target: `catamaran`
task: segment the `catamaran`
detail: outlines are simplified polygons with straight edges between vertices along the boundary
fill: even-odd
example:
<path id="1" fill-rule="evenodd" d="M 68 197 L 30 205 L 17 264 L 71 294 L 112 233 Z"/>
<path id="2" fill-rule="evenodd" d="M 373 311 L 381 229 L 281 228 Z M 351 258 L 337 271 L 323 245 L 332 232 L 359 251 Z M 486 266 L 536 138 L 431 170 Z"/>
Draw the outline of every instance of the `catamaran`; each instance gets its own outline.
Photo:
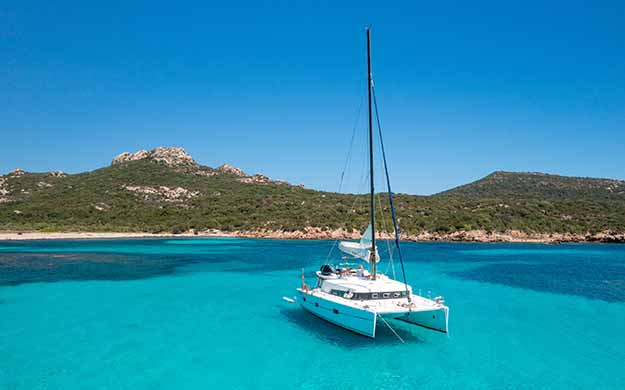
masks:
<path id="1" fill-rule="evenodd" d="M 447 334 L 449 311 L 442 296 L 431 298 L 415 294 L 411 286 L 407 284 L 400 244 L 398 227 L 378 117 L 378 128 L 395 237 L 395 245 L 401 265 L 403 281 L 396 280 L 382 273 L 377 270 L 380 257 L 376 243 L 375 195 L 374 178 L 374 143 L 372 117 L 372 94 L 375 100 L 371 66 L 371 39 L 370 28 L 366 29 L 367 52 L 368 123 L 369 137 L 369 164 L 370 200 L 369 205 L 370 223 L 359 242 L 341 241 L 338 246 L 341 252 L 352 258 L 362 262 L 359 267 L 343 266 L 332 266 L 326 262 L 316 274 L 316 287 L 308 287 L 302 271 L 302 285 L 296 291 L 296 299 L 304 309 L 327 321 L 357 333 L 370 337 L 375 339 L 377 323 L 383 323 L 395 332 L 387 320 L 398 320 Z M 375 106 L 377 116 L 377 103 L 374 99 Z"/>

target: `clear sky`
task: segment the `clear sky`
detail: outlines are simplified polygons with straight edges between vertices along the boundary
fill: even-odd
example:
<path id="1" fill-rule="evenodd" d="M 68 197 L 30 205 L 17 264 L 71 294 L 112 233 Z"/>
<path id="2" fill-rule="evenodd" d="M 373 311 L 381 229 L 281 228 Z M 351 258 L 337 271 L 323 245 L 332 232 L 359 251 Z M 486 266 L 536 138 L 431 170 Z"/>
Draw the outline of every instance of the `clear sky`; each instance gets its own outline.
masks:
<path id="1" fill-rule="evenodd" d="M 336 190 L 357 111 L 366 90 L 364 27 L 370 23 L 373 33 L 374 75 L 395 191 L 427 195 L 480 178 L 494 170 L 539 171 L 566 175 L 625 178 L 625 1 L 420 2 L 356 1 L 267 2 L 153 1 L 142 2 L 110 1 L 95 5 L 85 2 L 5 0 L 0 7 L 0 173 L 19 167 L 31 171 L 61 170 L 76 173 L 107 165 L 117 153 L 160 146 L 183 146 L 199 162 L 213 167 L 225 162 L 255 172 L 324 190 Z"/>

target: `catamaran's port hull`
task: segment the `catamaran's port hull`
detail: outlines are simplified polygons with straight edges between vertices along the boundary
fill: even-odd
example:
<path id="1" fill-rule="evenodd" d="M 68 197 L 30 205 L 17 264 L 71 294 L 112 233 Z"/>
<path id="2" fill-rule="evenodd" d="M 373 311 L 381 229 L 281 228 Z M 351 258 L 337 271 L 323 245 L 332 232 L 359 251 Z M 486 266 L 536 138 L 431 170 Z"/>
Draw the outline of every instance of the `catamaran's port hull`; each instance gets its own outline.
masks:
<path id="1" fill-rule="evenodd" d="M 371 311 L 363 310 L 333 302 L 326 299 L 321 299 L 313 294 L 297 289 L 297 298 L 302 308 L 319 317 L 327 321 L 351 331 L 369 337 L 374 338 L 376 329 L 376 313 Z"/>

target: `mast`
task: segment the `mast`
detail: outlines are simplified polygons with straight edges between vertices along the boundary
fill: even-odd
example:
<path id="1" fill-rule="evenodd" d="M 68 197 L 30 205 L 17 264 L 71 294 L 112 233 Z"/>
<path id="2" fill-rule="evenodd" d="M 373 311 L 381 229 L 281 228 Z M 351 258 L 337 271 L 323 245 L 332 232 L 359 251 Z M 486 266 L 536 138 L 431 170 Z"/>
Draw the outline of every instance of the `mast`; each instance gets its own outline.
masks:
<path id="1" fill-rule="evenodd" d="M 369 142 L 370 162 L 370 219 L 372 236 L 371 241 L 371 250 L 370 259 L 372 274 L 372 279 L 375 280 L 377 268 L 376 259 L 375 221 L 374 182 L 374 169 L 373 146 L 372 106 L 372 80 L 371 57 L 371 49 L 370 28 L 366 28 L 367 46 L 367 66 L 368 70 L 367 75 L 368 101 Z"/>

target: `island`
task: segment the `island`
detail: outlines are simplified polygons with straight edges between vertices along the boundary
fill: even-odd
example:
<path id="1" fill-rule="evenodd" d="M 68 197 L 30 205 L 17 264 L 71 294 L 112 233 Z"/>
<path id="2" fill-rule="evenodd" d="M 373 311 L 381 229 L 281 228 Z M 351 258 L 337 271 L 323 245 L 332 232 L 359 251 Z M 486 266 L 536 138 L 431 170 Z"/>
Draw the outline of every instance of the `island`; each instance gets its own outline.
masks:
<path id="1" fill-rule="evenodd" d="M 318 191 L 259 174 L 249 175 L 239 168 L 226 164 L 213 168 L 201 165 L 181 147 L 160 147 L 149 151 L 125 152 L 114 158 L 109 166 L 83 173 L 69 174 L 60 171 L 35 173 L 17 169 L 0 177 L 0 239 L 106 238 L 180 236 L 217 236 L 292 239 L 358 239 L 368 219 L 366 195 Z M 479 180 L 430 196 L 394 194 L 401 239 L 412 241 L 541 242 L 588 242 L 625 243 L 625 181 L 620 180 L 561 176 L 542 173 L 497 171 Z M 377 212 L 378 228 L 381 238 L 392 238 L 393 234 L 387 202 L 380 202 L 384 205 Z"/>

